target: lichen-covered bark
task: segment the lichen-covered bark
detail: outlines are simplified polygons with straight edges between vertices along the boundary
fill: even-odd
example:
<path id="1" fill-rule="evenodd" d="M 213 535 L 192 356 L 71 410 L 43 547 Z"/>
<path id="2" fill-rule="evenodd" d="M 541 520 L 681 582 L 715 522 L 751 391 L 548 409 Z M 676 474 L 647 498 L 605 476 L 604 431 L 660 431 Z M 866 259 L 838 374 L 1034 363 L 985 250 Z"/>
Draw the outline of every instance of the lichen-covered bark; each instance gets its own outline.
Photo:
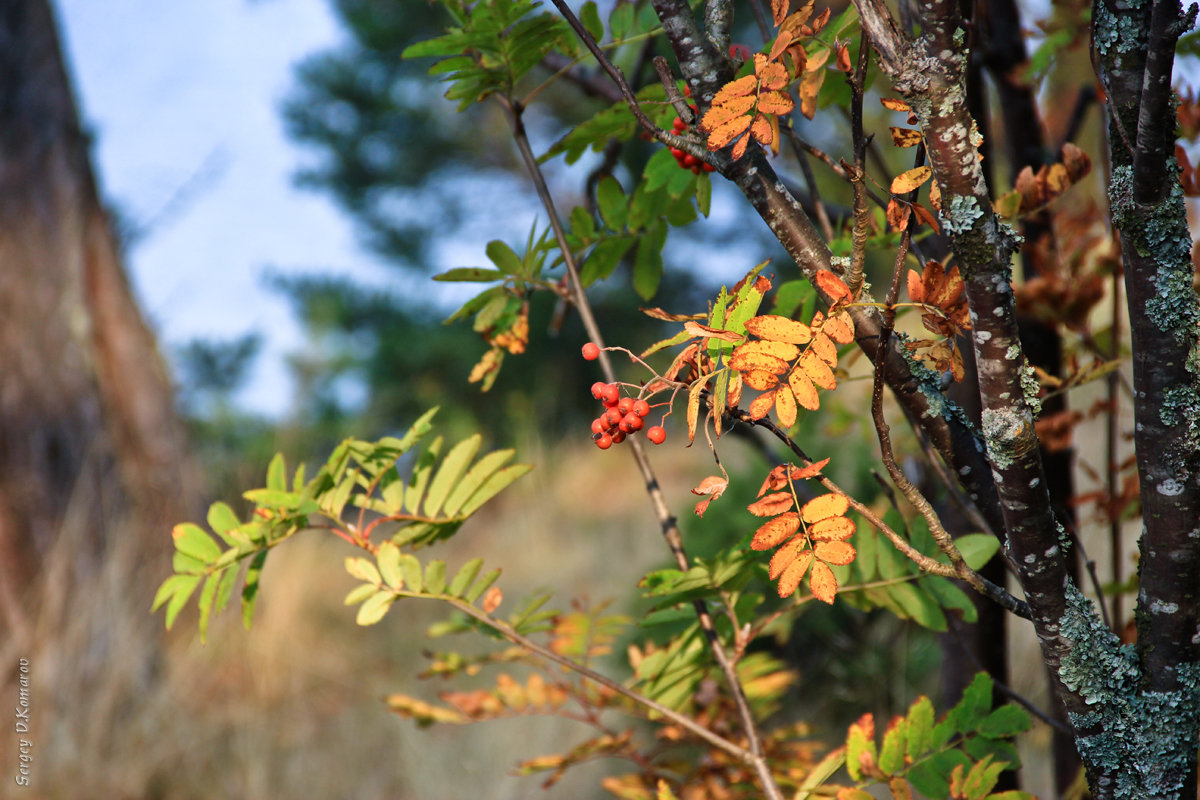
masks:
<path id="1" fill-rule="evenodd" d="M 1196 739 L 1200 724 L 1200 690 L 1197 685 L 1200 656 L 1200 304 L 1192 284 L 1191 240 L 1173 156 L 1174 112 L 1170 86 L 1175 41 L 1195 21 L 1195 6 L 1185 15 L 1177 0 L 1100 1 L 1093 8 L 1096 63 L 1108 97 L 1113 170 L 1109 195 L 1113 225 L 1120 231 L 1133 347 L 1133 377 L 1136 399 L 1134 440 L 1136 445 L 1144 525 L 1140 542 L 1137 663 L 1140 695 L 1156 700 L 1151 712 L 1159 726 L 1171 723 L 1174 739 L 1160 738 L 1154 751 L 1143 754 L 1143 770 L 1151 760 L 1158 765 L 1153 787 L 1161 797 L 1196 796 Z"/>

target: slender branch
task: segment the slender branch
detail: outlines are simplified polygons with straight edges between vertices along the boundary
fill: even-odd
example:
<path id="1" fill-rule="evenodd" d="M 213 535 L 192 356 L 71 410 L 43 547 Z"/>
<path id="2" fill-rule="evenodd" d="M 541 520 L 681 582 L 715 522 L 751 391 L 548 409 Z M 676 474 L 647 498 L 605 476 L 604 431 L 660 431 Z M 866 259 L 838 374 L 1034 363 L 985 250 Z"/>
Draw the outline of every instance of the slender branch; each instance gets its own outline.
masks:
<path id="1" fill-rule="evenodd" d="M 519 110 L 506 102 L 516 143 L 549 218 L 565 262 L 575 303 L 590 339 L 601 348 L 599 361 L 603 372 L 610 383 L 616 381 L 610 358 L 604 349 L 603 339 L 580 280 L 577 266 L 566 239 L 566 234 L 543 174 L 528 140 Z M 734 700 L 749 746 L 750 760 L 759 778 L 762 789 L 771 800 L 782 800 L 782 794 L 764 757 L 756 723 L 733 664 L 720 640 L 706 603 L 702 600 L 694 600 L 693 605 L 712 654 L 725 679 L 729 691 Z M 690 566 L 676 521 L 669 509 L 640 437 L 633 437 L 628 441 L 664 536 L 679 568 L 686 571 Z"/>
<path id="2" fill-rule="evenodd" d="M 863 96 L 865 79 L 869 61 L 869 50 L 865 31 L 861 34 L 858 62 L 853 75 L 847 78 L 851 91 L 850 121 L 854 155 L 854 165 L 852 182 L 853 200 L 852 259 L 846 282 L 852 296 L 857 297 L 863 285 L 866 247 L 868 235 L 867 191 L 864 183 L 866 140 L 863 128 Z M 881 370 L 876 376 L 881 376 Z"/>

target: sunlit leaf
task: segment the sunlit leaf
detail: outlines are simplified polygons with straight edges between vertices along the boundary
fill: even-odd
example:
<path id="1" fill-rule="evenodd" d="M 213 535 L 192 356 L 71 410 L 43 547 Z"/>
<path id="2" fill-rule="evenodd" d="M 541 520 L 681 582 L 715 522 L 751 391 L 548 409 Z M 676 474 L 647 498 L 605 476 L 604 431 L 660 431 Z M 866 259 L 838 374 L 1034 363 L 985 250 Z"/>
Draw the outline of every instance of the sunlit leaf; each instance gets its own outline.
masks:
<path id="1" fill-rule="evenodd" d="M 836 596 L 838 585 L 836 578 L 831 568 L 821 560 L 814 560 L 810 577 L 810 588 L 814 597 L 828 604 L 832 604 Z"/>
<path id="2" fill-rule="evenodd" d="M 748 511 L 756 516 L 765 517 L 778 515 L 790 510 L 794 503 L 794 496 L 789 492 L 778 492 L 767 495 L 748 506 Z"/>
<path id="3" fill-rule="evenodd" d="M 920 166 L 908 170 L 895 177 L 890 186 L 891 193 L 897 195 L 909 193 L 917 189 L 932 177 L 932 169 L 928 166 Z"/>
<path id="4" fill-rule="evenodd" d="M 797 417 L 797 401 L 788 385 L 781 385 L 774 390 L 776 395 L 775 404 L 776 414 L 780 424 L 785 429 L 790 428 L 795 424 Z"/>
<path id="5" fill-rule="evenodd" d="M 810 524 L 829 517 L 843 516 L 849 508 L 849 499 L 846 495 L 837 493 L 829 493 L 817 497 L 805 503 L 800 512 L 805 523 Z"/>
<path id="6" fill-rule="evenodd" d="M 758 551 L 768 550 L 778 545 L 796 534 L 800 527 L 800 519 L 798 513 L 789 511 L 771 519 L 759 527 L 751 543 L 751 549 Z"/>
<path id="7" fill-rule="evenodd" d="M 821 560 L 834 565 L 843 566 L 850 564 L 855 559 L 855 548 L 845 541 L 821 541 L 814 544 L 814 552 L 816 557 Z"/>
<path id="8" fill-rule="evenodd" d="M 754 317 L 746 321 L 745 326 L 748 331 L 761 339 L 800 345 L 808 343 L 812 337 L 811 329 L 807 325 L 783 316 L 769 314 Z"/>
<path id="9" fill-rule="evenodd" d="M 847 539 L 856 532 L 856 524 L 846 516 L 833 516 L 819 520 L 808 527 L 808 535 L 812 540 L 838 541 Z"/>

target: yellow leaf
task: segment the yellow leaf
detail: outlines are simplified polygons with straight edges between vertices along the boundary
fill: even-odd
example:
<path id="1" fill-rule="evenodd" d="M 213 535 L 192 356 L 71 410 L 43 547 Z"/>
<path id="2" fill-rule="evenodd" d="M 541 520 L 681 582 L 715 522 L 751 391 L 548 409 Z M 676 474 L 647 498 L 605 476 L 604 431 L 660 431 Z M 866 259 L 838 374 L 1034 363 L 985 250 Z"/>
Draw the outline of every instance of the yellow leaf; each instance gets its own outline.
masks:
<path id="1" fill-rule="evenodd" d="M 808 527 L 808 536 L 815 541 L 843 541 L 853 535 L 856 529 L 855 523 L 846 516 L 834 516 L 819 520 Z"/>
<path id="2" fill-rule="evenodd" d="M 759 391 L 768 391 L 773 389 L 779 384 L 779 377 L 775 374 L 769 371 L 753 369 L 738 374 L 742 376 L 742 379 L 747 386 Z"/>
<path id="3" fill-rule="evenodd" d="M 814 551 L 816 558 L 833 565 L 843 566 L 851 563 L 856 555 L 855 548 L 846 541 L 822 541 L 814 544 Z"/>
<path id="4" fill-rule="evenodd" d="M 890 188 L 891 193 L 899 195 L 914 191 L 926 182 L 932 177 L 932 169 L 928 166 L 921 166 L 907 170 L 896 177 L 892 182 Z"/>
<path id="5" fill-rule="evenodd" d="M 811 559 L 812 553 L 804 537 L 799 537 L 780 547 L 772 557 L 768 566 L 768 576 L 770 580 L 774 580 L 780 576 L 790 564 L 803 555 Z"/>
<path id="6" fill-rule="evenodd" d="M 808 56 L 808 60 L 805 69 L 809 72 L 814 72 L 819 70 L 826 64 L 832 52 L 827 48 L 824 48 L 819 50 L 815 53 Z"/>
<path id="7" fill-rule="evenodd" d="M 886 108 L 893 111 L 910 112 L 911 108 L 907 103 L 901 100 L 889 98 L 880 98 L 881 104 Z"/>
<path id="8" fill-rule="evenodd" d="M 807 119 L 812 120 L 815 115 L 817 97 L 824 79 L 825 71 L 820 69 L 809 71 L 813 60 L 811 57 L 805 67 L 805 72 L 799 86 L 798 93 L 801 104 L 801 112 Z M 829 51 L 825 51 L 826 56 Z"/>
<path id="9" fill-rule="evenodd" d="M 810 577 L 810 588 L 814 597 L 828 604 L 833 604 L 838 587 L 837 581 L 831 568 L 825 563 L 819 560 L 812 563 L 812 573 Z"/>
<path id="10" fill-rule="evenodd" d="M 802 323 L 779 315 L 760 315 L 747 320 L 745 324 L 747 331 L 761 339 L 802 345 L 808 343 L 812 337 L 811 329 Z"/>
<path id="11" fill-rule="evenodd" d="M 806 376 L 817 386 L 829 390 L 836 389 L 836 379 L 826 362 L 821 359 L 813 350 L 809 349 L 801 357 L 796 368 L 803 369 Z"/>
<path id="12" fill-rule="evenodd" d="M 788 384 L 798 404 L 808 410 L 813 411 L 819 409 L 819 398 L 815 387 L 801 366 L 797 366 L 788 376 Z"/>
<path id="13" fill-rule="evenodd" d="M 700 396 L 708 381 L 708 377 L 696 381 L 690 386 L 686 413 L 688 434 L 689 442 L 694 441 L 699 414 Z"/>
<path id="14" fill-rule="evenodd" d="M 773 391 L 759 395 L 751 403 L 749 409 L 749 414 L 752 419 L 757 420 L 766 416 L 774 405 L 775 399 L 775 395 Z"/>
<path id="15" fill-rule="evenodd" d="M 795 592 L 813 560 L 812 552 L 807 550 L 798 555 L 788 566 L 783 569 L 778 582 L 778 593 L 781 598 L 789 597 Z"/>
<path id="16" fill-rule="evenodd" d="M 723 86 L 714 96 L 711 105 L 715 107 L 724 104 L 732 99 L 752 95 L 757 85 L 758 80 L 755 75 L 746 75 Z"/>
<path id="17" fill-rule="evenodd" d="M 797 409 L 796 399 L 788 386 L 781 385 L 775 389 L 776 398 L 775 407 L 777 417 L 780 424 L 785 429 L 790 428 L 796 423 Z"/>
<path id="18" fill-rule="evenodd" d="M 733 355 L 736 356 L 740 353 L 748 357 L 761 354 L 768 355 L 787 362 L 793 361 L 800 353 L 799 349 L 796 345 L 786 341 L 774 340 L 760 340 L 747 342 L 735 348 Z"/>
<path id="19" fill-rule="evenodd" d="M 792 536 L 799 530 L 800 522 L 799 516 L 795 511 L 790 511 L 767 521 L 758 529 L 751 543 L 751 549 L 758 551 L 768 550 L 780 544 Z"/>
<path id="20" fill-rule="evenodd" d="M 788 371 L 788 363 L 776 356 L 767 353 L 757 352 L 739 352 L 735 350 L 729 362 L 731 368 L 744 373 L 750 371 L 765 371 L 780 375 Z"/>
<path id="21" fill-rule="evenodd" d="M 923 138 L 920 131 L 914 129 L 897 127 L 890 127 L 890 132 L 895 146 L 903 148 L 913 147 L 920 144 Z"/>
<path id="22" fill-rule="evenodd" d="M 839 493 L 827 493 L 808 501 L 801 509 L 801 517 L 805 523 L 812 524 L 822 519 L 832 517 L 843 516 L 849 508 L 849 500 L 847 496 Z"/>

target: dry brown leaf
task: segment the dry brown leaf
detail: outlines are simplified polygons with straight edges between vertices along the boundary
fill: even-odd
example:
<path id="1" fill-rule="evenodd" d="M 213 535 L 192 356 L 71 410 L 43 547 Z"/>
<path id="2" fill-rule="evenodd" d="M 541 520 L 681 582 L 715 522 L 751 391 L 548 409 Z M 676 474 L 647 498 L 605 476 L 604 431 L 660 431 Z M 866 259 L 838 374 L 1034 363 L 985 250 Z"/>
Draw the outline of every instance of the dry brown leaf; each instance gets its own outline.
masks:
<path id="1" fill-rule="evenodd" d="M 490 614 L 497 609 L 503 600 L 503 594 L 501 588 L 494 585 L 485 592 L 482 600 L 481 607 L 485 613 Z"/>
<path id="2" fill-rule="evenodd" d="M 799 480 L 808 479 L 819 475 L 821 470 L 830 462 L 831 458 L 827 458 L 820 461 L 811 463 L 807 466 L 794 470 L 789 477 L 793 480 Z"/>
<path id="3" fill-rule="evenodd" d="M 923 138 L 919 130 L 897 127 L 890 127 L 889 129 L 895 146 L 903 148 L 907 148 L 916 146 L 920 144 Z"/>
<path id="4" fill-rule="evenodd" d="M 699 485 L 690 491 L 694 494 L 703 496 L 702 500 L 697 503 L 694 510 L 697 516 L 702 517 L 710 502 L 719 498 L 728 486 L 728 480 L 721 476 L 708 476 L 701 481 Z"/>
<path id="5" fill-rule="evenodd" d="M 740 342 L 744 340 L 744 335 L 724 330 L 713 328 L 690 320 L 684 323 L 684 329 L 693 336 L 704 338 L 713 338 L 730 342 Z"/>

